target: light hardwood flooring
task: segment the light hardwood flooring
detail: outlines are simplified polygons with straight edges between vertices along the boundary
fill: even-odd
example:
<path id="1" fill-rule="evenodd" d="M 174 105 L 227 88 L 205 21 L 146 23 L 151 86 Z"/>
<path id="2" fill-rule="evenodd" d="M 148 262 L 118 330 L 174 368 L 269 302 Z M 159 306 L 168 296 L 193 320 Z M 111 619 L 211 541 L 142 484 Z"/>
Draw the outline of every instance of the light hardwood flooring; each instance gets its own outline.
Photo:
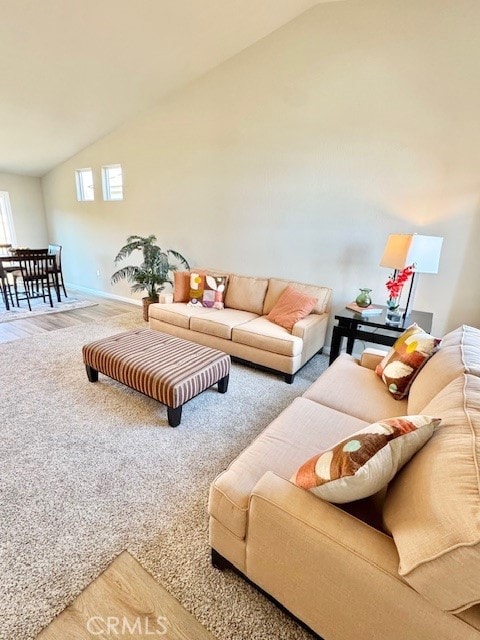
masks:
<path id="1" fill-rule="evenodd" d="M 95 306 L 41 315 L 0 323 L 0 343 L 11 341 L 56 330 L 107 318 L 131 311 L 137 310 L 140 318 L 142 313 L 142 306 L 121 302 L 73 290 L 70 292 L 82 298 L 97 303 Z"/>
<path id="2" fill-rule="evenodd" d="M 128 552 L 123 552 L 113 561 L 105 571 L 82 592 L 71 605 L 64 610 L 48 627 L 37 636 L 37 640 L 84 640 L 101 637 L 120 637 L 126 640 L 137 640 L 154 637 L 172 640 L 215 640 L 213 636 L 158 583 L 143 568 Z"/>

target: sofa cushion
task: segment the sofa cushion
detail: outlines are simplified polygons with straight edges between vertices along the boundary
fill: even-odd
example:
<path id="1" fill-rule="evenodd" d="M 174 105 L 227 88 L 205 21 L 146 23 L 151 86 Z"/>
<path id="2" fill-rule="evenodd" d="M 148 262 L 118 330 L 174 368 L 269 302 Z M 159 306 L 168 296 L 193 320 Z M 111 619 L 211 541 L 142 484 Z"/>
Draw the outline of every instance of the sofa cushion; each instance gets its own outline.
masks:
<path id="1" fill-rule="evenodd" d="M 190 298 L 189 296 L 190 292 L 190 271 L 174 271 L 174 277 L 173 300 L 175 302 L 188 302 Z"/>
<path id="2" fill-rule="evenodd" d="M 294 336 L 285 329 L 271 322 L 265 317 L 260 317 L 232 329 L 232 340 L 235 342 L 285 356 L 296 356 L 301 354 L 303 346 L 303 340 L 296 336 Z"/>
<path id="3" fill-rule="evenodd" d="M 414 413 L 423 412 L 424 406 L 431 400 L 450 382 L 465 372 L 480 377 L 480 329 L 464 325 L 445 335 L 437 352 L 425 365 L 416 377 L 410 389 L 408 403 L 408 413 Z"/>
<path id="4" fill-rule="evenodd" d="M 304 398 L 296 398 L 230 465 L 228 469 L 216 478 L 210 489 L 209 513 L 233 534 L 241 539 L 245 537 L 247 520 L 248 502 L 253 489 L 265 472 L 271 471 L 288 480 L 303 461 L 322 449 L 329 448 L 341 439 L 365 426 L 364 422 L 313 402 Z"/>
<path id="5" fill-rule="evenodd" d="M 441 609 L 456 612 L 480 602 L 480 500 L 479 489 L 480 443 L 480 378 L 463 373 L 438 393 L 424 409 L 442 418 L 442 424 L 427 444 L 404 468 L 389 485 L 384 505 L 384 518 L 386 526 L 393 536 L 400 558 L 399 572 L 412 587 Z"/>
<path id="6" fill-rule="evenodd" d="M 441 341 L 426 332 L 414 323 L 405 330 L 395 342 L 393 346 L 376 368 L 376 373 L 380 376 L 395 399 L 399 400 L 408 396 L 410 387 L 421 368 L 436 351 Z"/>
<path id="7" fill-rule="evenodd" d="M 197 305 L 209 308 L 224 309 L 224 294 L 228 279 L 226 275 L 204 273 L 194 272 L 190 272 L 190 282 L 189 305 Z"/>
<path id="8" fill-rule="evenodd" d="M 211 313 L 192 317 L 190 321 L 190 329 L 192 330 L 226 339 L 231 339 L 232 329 L 236 327 L 259 317 L 254 314 L 249 312 L 232 309 L 225 309 L 220 311 L 215 310 Z"/>
<path id="9" fill-rule="evenodd" d="M 149 311 L 149 317 L 158 320 L 187 329 L 190 327 L 190 318 L 205 315 L 215 312 L 213 309 L 198 306 L 190 306 L 186 303 L 169 303 L 165 304 L 159 303 L 150 304 Z"/>
<path id="10" fill-rule="evenodd" d="M 317 298 L 309 296 L 296 290 L 292 286 L 288 286 L 283 292 L 272 309 L 267 316 L 267 319 L 284 328 L 291 332 L 295 323 L 309 315 L 318 300 Z"/>
<path id="11" fill-rule="evenodd" d="M 317 298 L 317 301 L 313 309 L 313 313 L 323 314 L 329 311 L 332 291 L 330 288 L 306 284 L 275 278 L 268 279 L 268 288 L 266 293 L 263 311 L 263 315 L 268 315 L 280 297 L 283 292 L 288 286 L 292 286 L 296 290 L 311 297 Z"/>
<path id="12" fill-rule="evenodd" d="M 263 306 L 268 284 L 268 279 L 235 275 L 230 275 L 229 282 L 225 299 L 225 307 L 251 312 L 261 316 L 263 310 Z"/>
<path id="13" fill-rule="evenodd" d="M 307 390 L 303 396 L 342 412 L 352 415 L 369 423 L 375 422 L 384 418 L 407 414 L 407 400 L 396 401 L 387 391 L 383 383 L 374 371 L 361 366 L 355 358 L 347 354 L 341 354 L 315 382 Z"/>
<path id="14" fill-rule="evenodd" d="M 432 435 L 441 420 L 428 416 L 403 416 L 376 422 L 358 431 L 329 449 L 317 454 L 305 462 L 295 473 L 292 480 L 297 486 L 310 491 L 322 499 L 335 503 L 346 503 L 372 496 L 386 486 L 395 475 L 427 441 Z"/>

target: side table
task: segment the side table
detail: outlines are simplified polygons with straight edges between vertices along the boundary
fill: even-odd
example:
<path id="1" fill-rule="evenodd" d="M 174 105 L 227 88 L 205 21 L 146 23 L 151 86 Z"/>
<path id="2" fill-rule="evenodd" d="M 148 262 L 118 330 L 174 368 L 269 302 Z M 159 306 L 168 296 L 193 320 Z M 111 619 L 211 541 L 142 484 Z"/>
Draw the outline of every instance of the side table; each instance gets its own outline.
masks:
<path id="1" fill-rule="evenodd" d="M 346 353 L 352 354 L 355 340 L 360 340 L 372 343 L 392 346 L 401 333 L 413 323 L 416 323 L 429 333 L 432 326 L 433 314 L 429 312 L 412 311 L 400 324 L 395 326 L 387 323 L 386 316 L 387 306 L 382 306 L 382 313 L 374 316 L 365 316 L 347 309 L 334 316 L 338 323 L 333 329 L 330 351 L 330 364 L 337 358 L 341 350 L 343 338 L 347 338 Z"/>

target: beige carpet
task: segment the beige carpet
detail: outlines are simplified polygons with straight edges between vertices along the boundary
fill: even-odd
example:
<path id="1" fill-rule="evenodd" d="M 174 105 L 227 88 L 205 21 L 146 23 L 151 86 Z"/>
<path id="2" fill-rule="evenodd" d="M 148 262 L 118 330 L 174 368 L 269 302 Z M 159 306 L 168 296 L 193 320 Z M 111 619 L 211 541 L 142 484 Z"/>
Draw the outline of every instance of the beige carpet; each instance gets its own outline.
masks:
<path id="1" fill-rule="evenodd" d="M 291 639 L 305 640 L 309 635 L 234 573 L 213 571 L 209 562 L 207 503 L 209 482 L 296 396 L 301 394 L 326 366 L 326 358 L 317 355 L 297 376 L 293 385 L 286 385 L 281 377 L 233 364 L 228 394 L 222 395 L 212 388 L 185 405 L 180 427 L 168 428 L 165 408 L 154 401 L 102 376 L 97 384 L 88 383 L 81 357 L 82 344 L 142 324 L 137 311 L 111 319 L 0 345 L 0 407 L 3 425 L 0 437 L 0 640 L 26 640 L 34 636 L 125 548 L 220 640 Z"/>

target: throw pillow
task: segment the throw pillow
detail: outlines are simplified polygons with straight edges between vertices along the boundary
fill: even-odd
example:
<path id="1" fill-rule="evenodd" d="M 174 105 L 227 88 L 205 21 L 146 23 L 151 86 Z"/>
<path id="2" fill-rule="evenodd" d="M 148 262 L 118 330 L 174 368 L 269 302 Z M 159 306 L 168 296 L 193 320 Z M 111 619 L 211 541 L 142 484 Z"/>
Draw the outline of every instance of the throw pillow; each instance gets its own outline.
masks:
<path id="1" fill-rule="evenodd" d="M 346 503 L 371 496 L 386 486 L 395 475 L 428 440 L 440 423 L 440 419 L 422 415 L 391 418 L 377 422 L 353 434 L 330 449 L 315 456 L 303 464 L 291 479 L 295 485 L 310 491 L 322 499 L 335 503 Z"/>
<path id="2" fill-rule="evenodd" d="M 188 302 L 190 299 L 190 271 L 174 271 L 174 277 L 173 302 Z"/>
<path id="3" fill-rule="evenodd" d="M 302 293 L 291 286 L 287 286 L 267 316 L 267 319 L 284 328 L 291 332 L 295 323 L 307 316 L 311 312 L 318 300 L 318 298 L 311 297 Z"/>
<path id="4" fill-rule="evenodd" d="M 414 323 L 397 339 L 393 346 L 376 368 L 376 373 L 380 376 L 395 399 L 399 400 L 406 397 L 415 378 L 425 363 L 437 350 L 441 340 L 430 335 Z"/>
<path id="5" fill-rule="evenodd" d="M 190 273 L 190 299 L 189 304 L 193 306 L 200 306 L 209 308 L 224 309 L 224 294 L 229 276 L 223 275 Z"/>

